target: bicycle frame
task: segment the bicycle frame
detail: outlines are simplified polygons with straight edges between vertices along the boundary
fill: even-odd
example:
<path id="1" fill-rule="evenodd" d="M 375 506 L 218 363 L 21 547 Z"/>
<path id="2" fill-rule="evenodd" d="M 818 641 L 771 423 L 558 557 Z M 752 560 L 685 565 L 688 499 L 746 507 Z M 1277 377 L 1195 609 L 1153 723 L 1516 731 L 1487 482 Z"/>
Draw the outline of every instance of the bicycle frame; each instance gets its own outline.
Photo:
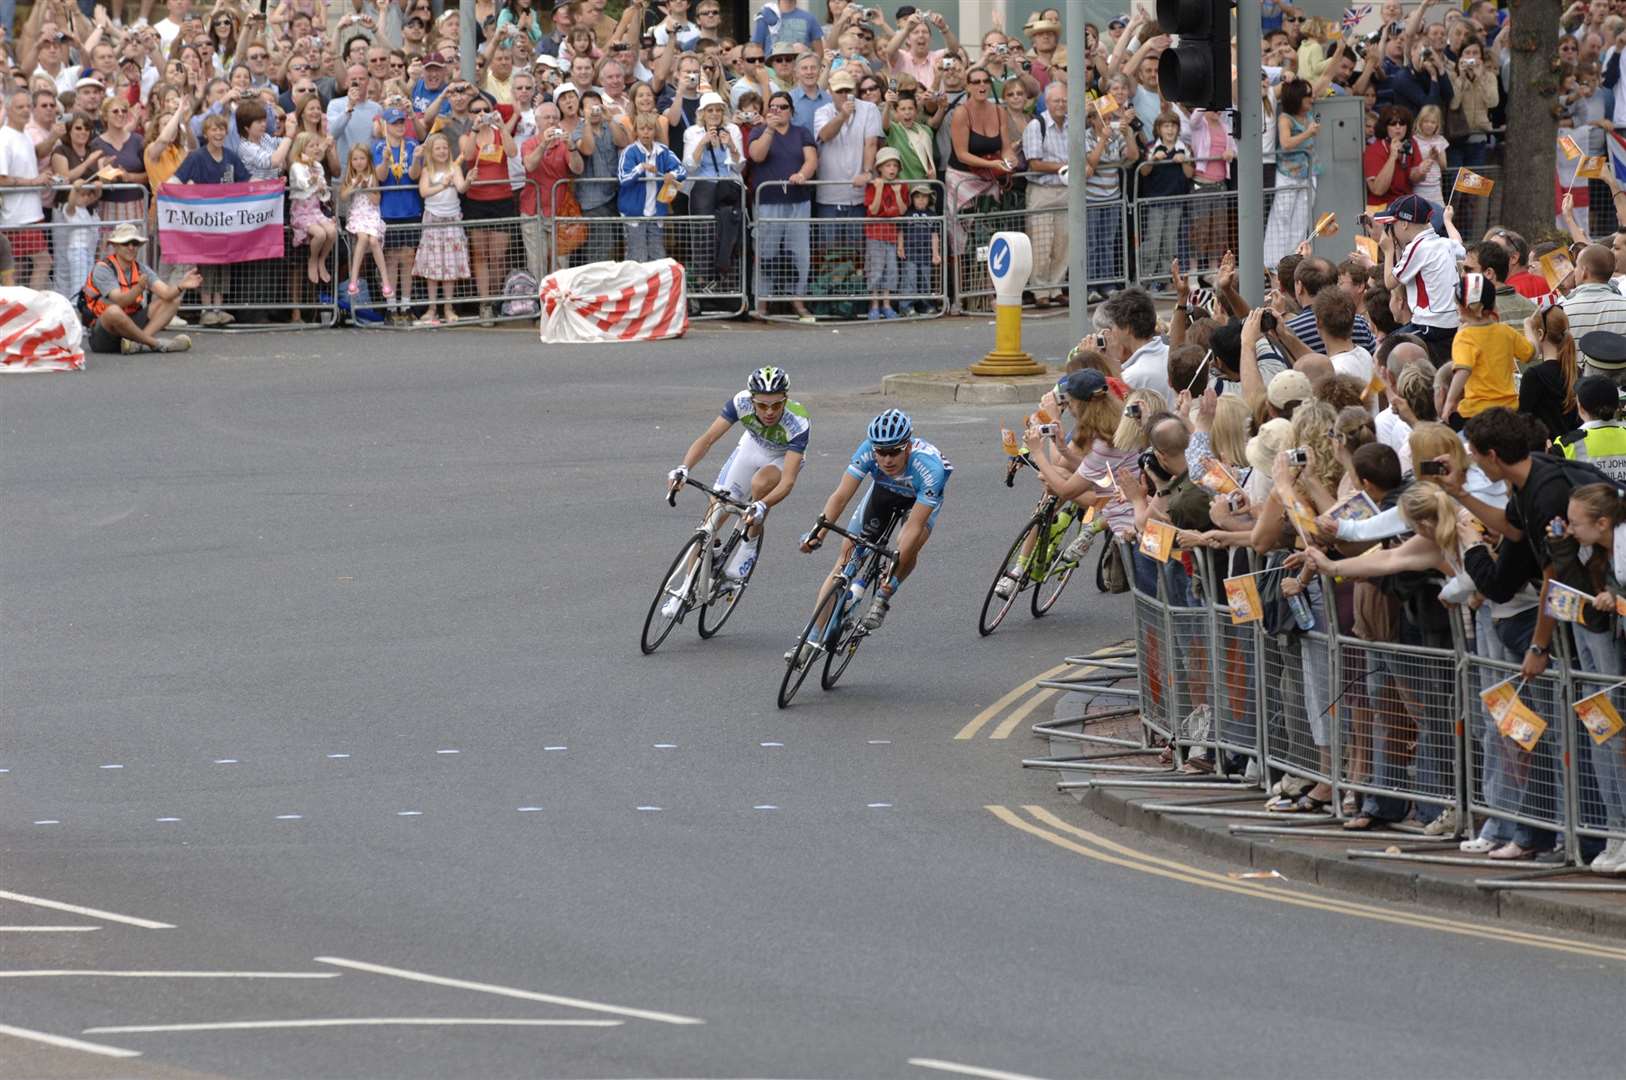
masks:
<path id="1" fill-rule="evenodd" d="M 899 559 L 898 552 L 884 547 L 902 519 L 895 514 L 875 542 L 868 540 L 826 520 L 821 514 L 816 519 L 816 528 L 835 534 L 854 543 L 855 547 L 852 557 L 831 577 L 835 585 L 848 594 L 838 611 L 838 615 L 844 615 L 849 603 L 855 603 L 857 599 L 851 592 L 851 586 L 867 560 L 873 557 L 876 561 L 872 568 L 876 578 L 884 582 Z"/>
<path id="2" fill-rule="evenodd" d="M 698 582 L 693 581 L 692 575 L 685 577 L 681 595 L 688 595 L 693 585 L 696 596 L 709 597 L 712 589 L 714 568 L 709 553 L 724 520 L 731 512 L 745 513 L 751 504 L 735 499 L 731 494 L 690 478 L 686 477 L 684 483 L 708 494 L 712 500 L 696 531 L 705 537 L 696 563 L 700 578 Z M 668 495 L 669 505 L 675 506 L 678 489 L 674 488 Z"/>

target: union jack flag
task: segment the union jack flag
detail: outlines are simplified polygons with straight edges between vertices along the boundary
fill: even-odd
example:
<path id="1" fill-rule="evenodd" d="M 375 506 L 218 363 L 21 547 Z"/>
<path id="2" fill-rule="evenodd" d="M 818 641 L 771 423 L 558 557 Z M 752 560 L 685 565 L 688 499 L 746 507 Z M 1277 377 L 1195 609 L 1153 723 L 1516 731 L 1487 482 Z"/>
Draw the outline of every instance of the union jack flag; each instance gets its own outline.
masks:
<path id="1" fill-rule="evenodd" d="M 1353 31 L 1373 10 L 1371 4 L 1359 7 L 1345 8 L 1342 18 L 1342 27 L 1346 32 Z"/>

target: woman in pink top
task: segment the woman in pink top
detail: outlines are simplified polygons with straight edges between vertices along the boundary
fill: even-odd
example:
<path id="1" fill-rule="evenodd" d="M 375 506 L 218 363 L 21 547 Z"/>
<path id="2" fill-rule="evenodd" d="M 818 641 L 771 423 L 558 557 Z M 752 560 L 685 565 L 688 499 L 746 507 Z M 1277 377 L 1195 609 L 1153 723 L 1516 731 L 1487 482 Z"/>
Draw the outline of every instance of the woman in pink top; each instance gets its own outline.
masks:
<path id="1" fill-rule="evenodd" d="M 889 58 L 894 74 L 909 74 L 923 87 L 936 86 L 937 72 L 944 56 L 959 52 L 959 45 L 942 14 L 915 12 L 903 21 L 882 52 Z M 934 50 L 930 48 L 934 25 L 943 36 L 946 48 Z"/>
<path id="2" fill-rule="evenodd" d="M 1235 200 L 1226 193 L 1231 165 L 1236 156 L 1236 147 L 1222 113 L 1198 109 L 1191 114 L 1192 152 L 1195 163 L 1193 182 L 1194 208 L 1191 231 L 1191 243 L 1200 266 L 1217 266 L 1225 251 L 1235 249 L 1236 239 Z"/>

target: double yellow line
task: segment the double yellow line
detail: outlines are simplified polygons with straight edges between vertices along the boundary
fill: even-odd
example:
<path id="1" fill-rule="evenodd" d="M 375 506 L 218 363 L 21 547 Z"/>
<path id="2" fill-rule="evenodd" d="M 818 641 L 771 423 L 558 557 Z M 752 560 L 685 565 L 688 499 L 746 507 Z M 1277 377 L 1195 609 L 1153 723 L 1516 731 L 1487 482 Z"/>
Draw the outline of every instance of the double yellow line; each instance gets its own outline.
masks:
<path id="1" fill-rule="evenodd" d="M 1230 877 L 1132 849 L 1066 822 L 1037 804 L 1020 807 L 1026 816 L 1006 806 L 989 805 L 984 808 L 1004 823 L 1070 852 L 1100 862 L 1209 889 L 1257 898 L 1265 901 L 1433 931 L 1602 959 L 1626 961 L 1626 948 L 1595 944 L 1497 926 L 1484 926 L 1372 905 L 1287 891 L 1275 884 Z"/>
<path id="2" fill-rule="evenodd" d="M 1015 687 L 979 713 L 953 737 L 960 741 L 975 739 L 987 725 L 1026 694 L 1031 694 L 1019 707 L 999 721 L 987 737 L 993 740 L 1005 740 L 1041 705 L 1056 696 L 1059 691 L 1054 688 L 1039 688 L 1038 683 L 1070 673 L 1070 679 L 1080 679 L 1099 670 L 1092 666 L 1081 668 L 1064 662 L 1041 673 Z M 1097 651 L 1094 656 L 1123 647 L 1122 642 Z"/>

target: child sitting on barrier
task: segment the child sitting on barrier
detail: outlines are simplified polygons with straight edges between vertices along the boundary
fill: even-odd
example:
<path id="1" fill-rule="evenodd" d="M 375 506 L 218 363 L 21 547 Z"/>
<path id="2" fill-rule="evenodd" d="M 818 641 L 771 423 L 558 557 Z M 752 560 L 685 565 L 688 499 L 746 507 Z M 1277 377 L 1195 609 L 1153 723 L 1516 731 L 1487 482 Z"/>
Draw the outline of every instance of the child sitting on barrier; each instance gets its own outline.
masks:
<path id="1" fill-rule="evenodd" d="M 324 205 L 332 200 L 325 169 L 321 159 L 325 146 L 322 137 L 309 132 L 303 132 L 294 139 L 291 154 L 293 161 L 289 173 L 289 207 L 295 248 L 308 243 L 307 276 L 311 283 L 329 282 L 333 279 L 324 259 L 336 244 L 337 228 Z"/>
<path id="2" fill-rule="evenodd" d="M 384 256 L 383 241 L 385 226 L 379 210 L 379 193 L 373 187 L 375 182 L 372 155 L 367 146 L 357 143 L 350 148 L 340 195 L 350 201 L 345 225 L 352 238 L 352 248 L 348 294 L 353 297 L 359 293 L 362 265 L 366 254 L 371 253 L 378 271 L 382 296 L 388 300 L 394 293 Z"/>
<path id="3" fill-rule="evenodd" d="M 899 269 L 895 248 L 900 238 L 897 224 L 887 220 L 868 220 L 864 227 L 866 239 L 866 276 L 871 293 L 868 320 L 897 319 L 899 312 L 892 307 L 891 298 L 899 283 Z M 890 219 L 902 216 L 905 210 L 904 186 L 897 182 L 901 166 L 900 155 L 893 147 L 883 147 L 875 158 L 878 177 L 870 182 L 866 195 L 865 209 L 868 219 Z"/>

